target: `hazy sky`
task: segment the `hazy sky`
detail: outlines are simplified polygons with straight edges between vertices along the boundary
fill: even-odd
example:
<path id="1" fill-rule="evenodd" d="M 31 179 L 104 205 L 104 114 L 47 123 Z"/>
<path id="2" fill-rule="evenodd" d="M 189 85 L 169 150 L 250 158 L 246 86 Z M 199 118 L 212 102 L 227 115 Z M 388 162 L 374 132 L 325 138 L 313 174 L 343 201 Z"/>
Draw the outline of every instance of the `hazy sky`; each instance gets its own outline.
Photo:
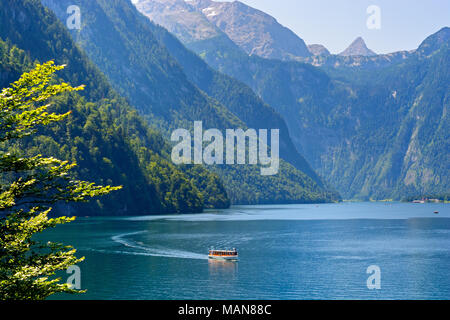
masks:
<path id="1" fill-rule="evenodd" d="M 342 51 L 358 36 L 363 36 L 369 48 L 378 53 L 385 53 L 397 51 L 415 49 L 428 36 L 445 26 L 450 26 L 450 0 L 240 0 L 240 1 L 274 16 L 281 24 L 289 28 L 299 35 L 308 44 L 320 43 L 324 45 L 333 53 L 338 53 Z M 367 8 L 372 5 L 380 7 L 381 17 L 381 29 L 368 29 L 366 23 L 370 15 L 366 13 Z"/>

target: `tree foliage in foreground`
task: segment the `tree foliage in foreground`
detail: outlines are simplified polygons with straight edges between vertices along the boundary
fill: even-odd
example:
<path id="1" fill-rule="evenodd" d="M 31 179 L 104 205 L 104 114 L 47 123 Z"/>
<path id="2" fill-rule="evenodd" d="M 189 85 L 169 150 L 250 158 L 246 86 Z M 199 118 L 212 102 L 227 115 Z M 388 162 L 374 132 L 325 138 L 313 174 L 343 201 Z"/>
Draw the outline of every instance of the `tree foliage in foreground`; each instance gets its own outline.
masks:
<path id="1" fill-rule="evenodd" d="M 41 242 L 33 240 L 34 235 L 57 225 L 72 222 L 74 218 L 63 217 L 55 218 L 48 217 L 52 205 L 62 201 L 83 202 L 93 197 L 107 194 L 121 187 L 99 186 L 89 182 L 72 179 L 71 170 L 77 164 L 41 156 L 27 157 L 0 150 L 0 213 L 3 217 L 0 221 L 0 299 L 43 299 L 58 292 L 73 293 L 80 292 L 70 288 L 66 283 L 61 283 L 61 279 L 52 277 L 56 271 L 65 269 L 84 260 L 75 256 L 76 250 L 72 247 L 50 242 Z M 54 83 L 53 74 L 65 67 L 56 65 L 51 61 L 36 67 L 28 73 L 24 73 L 18 81 L 14 82 L 10 88 L 4 88 L 0 94 L 0 143 L 3 144 L 32 135 L 40 127 L 64 120 L 70 113 L 59 114 L 47 111 L 50 105 L 46 102 L 51 98 L 62 93 L 83 90 L 82 86 L 75 88 L 66 83 Z"/>

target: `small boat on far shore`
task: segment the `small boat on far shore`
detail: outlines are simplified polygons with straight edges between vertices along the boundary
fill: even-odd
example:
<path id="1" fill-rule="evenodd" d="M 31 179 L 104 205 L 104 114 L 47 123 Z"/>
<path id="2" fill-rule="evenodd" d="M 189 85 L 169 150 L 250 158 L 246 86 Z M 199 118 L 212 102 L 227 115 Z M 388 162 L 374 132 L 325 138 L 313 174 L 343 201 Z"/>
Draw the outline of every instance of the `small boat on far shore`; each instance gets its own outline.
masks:
<path id="1" fill-rule="evenodd" d="M 209 259 L 224 260 L 228 260 L 235 261 L 239 260 L 237 251 L 234 247 L 232 250 L 217 250 L 213 249 L 209 250 L 209 256 L 208 254 Z"/>

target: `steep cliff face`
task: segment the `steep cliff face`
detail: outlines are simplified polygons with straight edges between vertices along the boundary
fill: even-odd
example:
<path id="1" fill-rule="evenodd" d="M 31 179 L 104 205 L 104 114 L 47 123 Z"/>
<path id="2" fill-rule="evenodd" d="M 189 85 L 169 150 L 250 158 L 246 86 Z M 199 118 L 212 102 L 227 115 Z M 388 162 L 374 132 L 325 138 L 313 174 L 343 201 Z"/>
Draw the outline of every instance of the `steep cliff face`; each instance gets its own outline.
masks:
<path id="1" fill-rule="evenodd" d="M 332 81 L 328 90 L 322 92 L 309 89 L 297 103 L 285 101 L 293 107 L 285 115 L 297 113 L 296 117 L 289 124 L 294 136 L 314 138 L 315 144 L 308 143 L 309 139 L 300 139 L 295 142 L 301 144 L 303 153 L 314 157 L 308 159 L 319 172 L 337 186 L 346 198 L 375 199 L 393 198 L 397 199 L 413 194 L 448 193 L 450 184 L 449 178 L 450 160 L 450 120 L 448 112 L 450 87 L 449 71 L 449 29 L 445 28 L 425 40 L 419 48 L 402 59 L 379 67 L 373 72 L 369 69 L 362 68 L 357 71 L 344 68 L 340 69 L 338 77 L 350 79 L 356 74 L 354 80 Z M 293 95 L 303 93 L 292 90 Z M 267 94 L 264 99 L 271 99 Z"/>
<path id="2" fill-rule="evenodd" d="M 297 57 L 307 57 L 311 55 L 303 40 L 289 29 L 279 24 L 277 20 L 271 16 L 261 11 L 246 5 L 238 1 L 231 2 L 199 1 L 193 0 L 192 4 L 206 16 L 209 21 L 210 21 L 225 33 L 240 47 L 246 52 L 251 55 L 257 55 L 266 58 L 288 60 Z"/>

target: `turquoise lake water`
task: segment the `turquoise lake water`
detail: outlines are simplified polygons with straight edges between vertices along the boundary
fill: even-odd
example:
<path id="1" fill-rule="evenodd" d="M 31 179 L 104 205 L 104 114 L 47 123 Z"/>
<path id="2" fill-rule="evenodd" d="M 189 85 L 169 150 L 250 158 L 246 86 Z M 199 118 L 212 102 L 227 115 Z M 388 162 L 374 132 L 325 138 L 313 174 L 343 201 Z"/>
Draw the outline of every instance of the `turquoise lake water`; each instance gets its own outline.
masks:
<path id="1" fill-rule="evenodd" d="M 58 299 L 290 299 L 450 299 L 450 204 L 371 203 L 343 203 L 338 204 L 304 205 L 245 206 L 225 210 L 209 211 L 204 214 L 113 218 L 78 218 L 76 222 L 60 227 L 45 234 L 46 238 L 75 246 L 79 256 L 85 256 L 86 260 L 80 264 L 82 288 L 88 290 L 85 295 L 58 295 Z M 209 247 L 239 249 L 240 262 L 209 261 L 207 255 Z M 381 269 L 381 290 L 368 290 L 366 269 L 373 264 Z"/>

